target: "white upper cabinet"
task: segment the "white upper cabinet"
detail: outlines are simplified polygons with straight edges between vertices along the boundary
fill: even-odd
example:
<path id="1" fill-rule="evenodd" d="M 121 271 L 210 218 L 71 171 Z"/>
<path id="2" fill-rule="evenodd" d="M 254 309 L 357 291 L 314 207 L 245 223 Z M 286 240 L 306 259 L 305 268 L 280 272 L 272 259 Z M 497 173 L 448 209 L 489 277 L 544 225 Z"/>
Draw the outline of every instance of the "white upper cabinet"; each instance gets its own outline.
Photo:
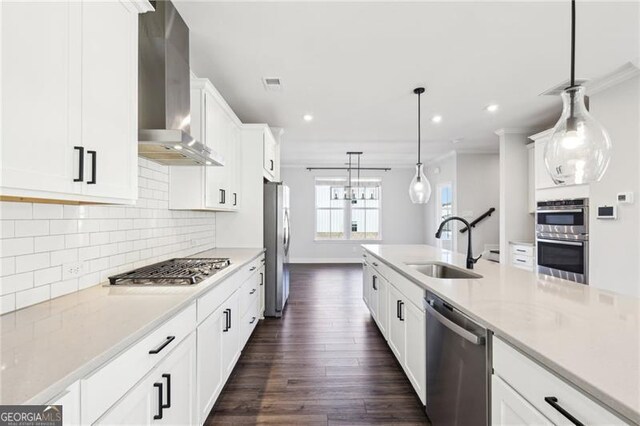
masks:
<path id="1" fill-rule="evenodd" d="M 0 4 L 2 24 L 2 150 L 0 195 L 4 198 L 23 198 L 67 201 L 130 204 L 137 198 L 137 50 L 138 14 L 152 9 L 147 1 L 91 2 L 58 1 L 54 2 L 4 2 Z"/>
<path id="2" fill-rule="evenodd" d="M 267 125 L 263 134 L 263 172 L 266 179 L 270 181 L 280 181 L 280 155 L 279 143 L 276 139 L 271 129 Z"/>
<path id="3" fill-rule="evenodd" d="M 191 78 L 191 135 L 224 158 L 224 166 L 174 166 L 170 168 L 169 203 L 170 209 L 193 210 L 237 211 L 239 207 L 240 192 L 241 146 L 240 140 L 241 130 L 241 123 L 216 89 L 207 79 Z"/>

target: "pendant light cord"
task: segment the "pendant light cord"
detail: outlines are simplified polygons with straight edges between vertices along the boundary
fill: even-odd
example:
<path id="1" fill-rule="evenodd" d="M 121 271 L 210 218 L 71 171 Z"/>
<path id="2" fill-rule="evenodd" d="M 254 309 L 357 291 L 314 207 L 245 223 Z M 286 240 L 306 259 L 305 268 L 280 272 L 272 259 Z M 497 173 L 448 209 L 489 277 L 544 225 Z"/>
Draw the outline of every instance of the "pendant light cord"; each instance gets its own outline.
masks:
<path id="1" fill-rule="evenodd" d="M 418 93 L 418 146 L 417 153 L 418 151 L 417 165 L 421 165 L 421 111 L 421 93 Z"/>
<path id="2" fill-rule="evenodd" d="M 571 71 L 571 75 L 570 88 L 575 86 L 575 30 L 576 25 L 575 0 L 572 0 L 571 5 Z"/>

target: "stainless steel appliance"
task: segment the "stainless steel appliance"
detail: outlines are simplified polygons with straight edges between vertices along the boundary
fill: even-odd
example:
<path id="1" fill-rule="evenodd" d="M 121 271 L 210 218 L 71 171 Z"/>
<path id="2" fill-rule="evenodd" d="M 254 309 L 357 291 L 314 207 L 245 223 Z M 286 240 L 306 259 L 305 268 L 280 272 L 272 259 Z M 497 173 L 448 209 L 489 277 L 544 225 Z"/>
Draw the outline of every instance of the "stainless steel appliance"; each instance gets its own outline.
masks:
<path id="1" fill-rule="evenodd" d="M 474 425 L 489 424 L 489 397 L 490 393 L 489 384 L 491 364 L 489 335 L 487 330 L 431 292 L 427 292 L 424 304 L 427 316 L 426 344 L 427 352 L 426 412 L 433 425 Z"/>
<path id="2" fill-rule="evenodd" d="M 289 188 L 282 183 L 268 182 L 264 184 L 264 242 L 266 250 L 265 263 L 265 316 L 281 317 L 289 295 L 289 249 L 291 238 L 289 208 Z"/>
<path id="3" fill-rule="evenodd" d="M 224 159 L 204 144 L 191 136 L 189 41 L 189 29 L 171 1 L 153 1 L 155 11 L 139 15 L 139 40 L 138 123 L 139 155 L 159 163 L 169 165 L 183 165 L 224 166 Z"/>
<path id="4" fill-rule="evenodd" d="M 541 273 L 585 284 L 588 284 L 588 275 L 589 229 L 588 225 L 589 217 L 588 199 L 569 199 L 565 200 L 541 201 L 537 203 L 536 226 L 537 258 L 537 271 Z"/>
<path id="5" fill-rule="evenodd" d="M 109 277 L 110 285 L 132 285 L 153 286 L 190 285 L 198 283 L 210 276 L 229 266 L 231 263 L 228 258 L 175 258 L 161 262 L 120 274 Z"/>

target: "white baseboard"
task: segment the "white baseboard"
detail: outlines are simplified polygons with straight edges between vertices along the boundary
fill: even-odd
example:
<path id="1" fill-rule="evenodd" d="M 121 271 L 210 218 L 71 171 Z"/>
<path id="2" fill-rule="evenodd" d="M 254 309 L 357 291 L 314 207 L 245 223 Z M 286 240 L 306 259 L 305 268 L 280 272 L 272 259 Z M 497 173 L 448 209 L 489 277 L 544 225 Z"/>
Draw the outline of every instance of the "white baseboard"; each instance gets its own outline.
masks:
<path id="1" fill-rule="evenodd" d="M 323 264 L 347 264 L 362 263 L 362 258 L 358 257 L 354 258 L 291 258 L 288 263 L 300 263 Z"/>

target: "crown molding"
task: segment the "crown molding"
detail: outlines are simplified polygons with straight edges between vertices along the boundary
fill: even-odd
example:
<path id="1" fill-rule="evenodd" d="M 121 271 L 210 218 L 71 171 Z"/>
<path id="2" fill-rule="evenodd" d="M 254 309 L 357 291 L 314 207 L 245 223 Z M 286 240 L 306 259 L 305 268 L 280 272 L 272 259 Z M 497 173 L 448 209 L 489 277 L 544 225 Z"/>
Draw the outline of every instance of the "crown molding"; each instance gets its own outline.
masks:
<path id="1" fill-rule="evenodd" d="M 628 62 L 609 73 L 603 75 L 592 80 L 585 84 L 588 96 L 590 96 L 610 88 L 636 76 L 640 75 L 640 57 Z"/>

